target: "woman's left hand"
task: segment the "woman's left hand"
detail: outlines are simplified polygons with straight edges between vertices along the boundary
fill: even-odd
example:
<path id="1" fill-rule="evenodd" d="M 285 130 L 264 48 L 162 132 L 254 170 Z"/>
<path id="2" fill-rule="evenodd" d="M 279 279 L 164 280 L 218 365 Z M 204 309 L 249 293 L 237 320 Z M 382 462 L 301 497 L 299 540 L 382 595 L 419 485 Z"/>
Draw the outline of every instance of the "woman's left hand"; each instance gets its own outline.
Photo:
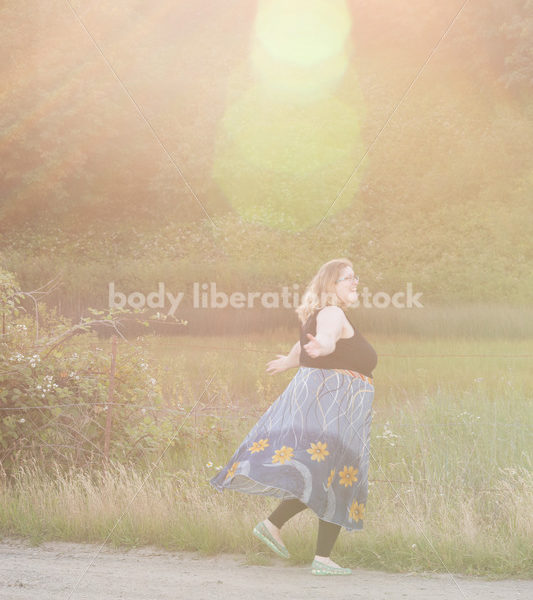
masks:
<path id="1" fill-rule="evenodd" d="M 324 349 L 320 342 L 318 341 L 316 337 L 309 333 L 307 335 L 310 341 L 306 344 L 303 347 L 308 355 L 312 358 L 315 358 L 323 354 Z"/>
<path id="2" fill-rule="evenodd" d="M 288 357 L 284 355 L 277 355 L 276 354 L 277 358 L 267 363 L 267 368 L 266 370 L 270 375 L 283 372 L 289 368 L 288 361 Z"/>

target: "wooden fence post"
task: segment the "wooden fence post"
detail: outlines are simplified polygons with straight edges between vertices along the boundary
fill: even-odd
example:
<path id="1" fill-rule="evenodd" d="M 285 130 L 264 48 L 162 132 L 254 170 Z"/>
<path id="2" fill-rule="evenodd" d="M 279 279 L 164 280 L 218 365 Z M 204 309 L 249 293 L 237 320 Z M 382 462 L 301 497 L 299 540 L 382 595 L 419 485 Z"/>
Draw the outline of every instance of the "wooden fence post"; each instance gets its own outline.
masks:
<path id="1" fill-rule="evenodd" d="M 117 336 L 113 335 L 111 339 L 111 360 L 109 381 L 108 394 L 108 403 L 106 406 L 106 420 L 104 446 L 104 455 L 107 461 L 109 458 L 109 451 L 111 434 L 113 401 L 115 374 L 116 360 L 117 340 Z"/>

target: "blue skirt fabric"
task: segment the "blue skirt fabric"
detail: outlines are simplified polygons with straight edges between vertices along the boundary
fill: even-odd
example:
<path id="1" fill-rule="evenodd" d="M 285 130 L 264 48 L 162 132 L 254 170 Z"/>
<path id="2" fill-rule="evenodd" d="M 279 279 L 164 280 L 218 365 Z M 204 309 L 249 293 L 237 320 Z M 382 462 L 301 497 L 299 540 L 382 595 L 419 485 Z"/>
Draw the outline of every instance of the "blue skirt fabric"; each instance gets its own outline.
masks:
<path id="1" fill-rule="evenodd" d="M 257 422 L 227 464 L 210 482 L 217 490 L 231 489 L 246 493 L 273 496 L 282 499 L 297 498 L 315 512 L 320 519 L 340 525 L 349 530 L 363 529 L 363 519 L 367 498 L 371 415 L 374 387 L 368 378 L 363 379 L 346 371 L 300 367 L 288 386 Z"/>

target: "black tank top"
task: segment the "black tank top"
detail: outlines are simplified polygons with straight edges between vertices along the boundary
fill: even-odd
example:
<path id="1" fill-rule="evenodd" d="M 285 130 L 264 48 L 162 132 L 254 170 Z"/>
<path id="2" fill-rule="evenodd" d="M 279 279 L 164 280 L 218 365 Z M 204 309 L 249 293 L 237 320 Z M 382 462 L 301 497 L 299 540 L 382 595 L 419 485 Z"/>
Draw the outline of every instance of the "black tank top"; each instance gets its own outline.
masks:
<path id="1" fill-rule="evenodd" d="M 374 349 L 370 344 L 348 319 L 354 330 L 354 335 L 349 338 L 342 338 L 337 340 L 335 349 L 331 354 L 312 358 L 308 355 L 303 346 L 309 342 L 306 333 L 316 336 L 316 320 L 319 311 L 315 311 L 307 320 L 301 328 L 300 337 L 301 350 L 300 357 L 300 366 L 328 369 L 343 369 L 352 370 L 372 378 L 372 372 L 377 363 L 377 355 Z"/>

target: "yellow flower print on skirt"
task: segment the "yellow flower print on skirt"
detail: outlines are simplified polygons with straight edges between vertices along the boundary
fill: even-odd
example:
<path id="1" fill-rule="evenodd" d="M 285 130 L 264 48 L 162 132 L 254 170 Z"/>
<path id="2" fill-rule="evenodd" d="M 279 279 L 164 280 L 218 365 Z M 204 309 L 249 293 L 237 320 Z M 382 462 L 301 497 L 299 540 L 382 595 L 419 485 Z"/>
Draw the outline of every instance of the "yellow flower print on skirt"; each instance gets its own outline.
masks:
<path id="1" fill-rule="evenodd" d="M 268 439 L 261 439 L 261 440 L 254 442 L 252 446 L 249 449 L 251 453 L 253 453 L 260 452 L 264 450 L 269 446 Z"/>
<path id="2" fill-rule="evenodd" d="M 293 455 L 293 448 L 284 446 L 281 449 L 275 450 L 274 456 L 272 458 L 272 462 L 274 463 L 278 462 L 282 464 L 291 459 Z"/>
<path id="3" fill-rule="evenodd" d="M 306 451 L 311 455 L 311 459 L 319 462 L 325 460 L 326 456 L 328 456 L 330 452 L 326 449 L 328 445 L 319 441 L 316 443 L 311 443 L 311 447 Z"/>
<path id="4" fill-rule="evenodd" d="M 328 478 L 327 485 L 326 487 L 329 488 L 331 485 L 333 481 L 336 471 L 335 469 L 332 469 Z"/>
<path id="5" fill-rule="evenodd" d="M 354 500 L 350 508 L 349 513 L 349 518 L 355 521 L 356 522 L 358 522 L 363 519 L 364 513 L 364 508 L 365 508 L 363 504 L 359 504 Z"/>
<path id="6" fill-rule="evenodd" d="M 339 474 L 339 481 L 340 485 L 344 485 L 346 487 L 351 486 L 357 481 L 357 477 L 358 469 L 351 466 L 345 466 L 343 470 Z"/>
<path id="7" fill-rule="evenodd" d="M 227 472 L 225 478 L 226 479 L 230 479 L 233 477 L 234 477 L 236 469 L 238 468 L 239 464 L 238 462 L 235 462 L 232 466 Z"/>
<path id="8" fill-rule="evenodd" d="M 297 498 L 314 511 L 320 519 L 339 524 L 349 530 L 363 529 L 364 508 L 367 501 L 371 412 L 374 390 L 372 383 L 338 370 L 300 367 L 288 386 L 259 419 L 239 446 L 225 467 L 210 481 L 217 490 L 231 489 L 246 493 L 272 496 L 282 499 Z"/>

